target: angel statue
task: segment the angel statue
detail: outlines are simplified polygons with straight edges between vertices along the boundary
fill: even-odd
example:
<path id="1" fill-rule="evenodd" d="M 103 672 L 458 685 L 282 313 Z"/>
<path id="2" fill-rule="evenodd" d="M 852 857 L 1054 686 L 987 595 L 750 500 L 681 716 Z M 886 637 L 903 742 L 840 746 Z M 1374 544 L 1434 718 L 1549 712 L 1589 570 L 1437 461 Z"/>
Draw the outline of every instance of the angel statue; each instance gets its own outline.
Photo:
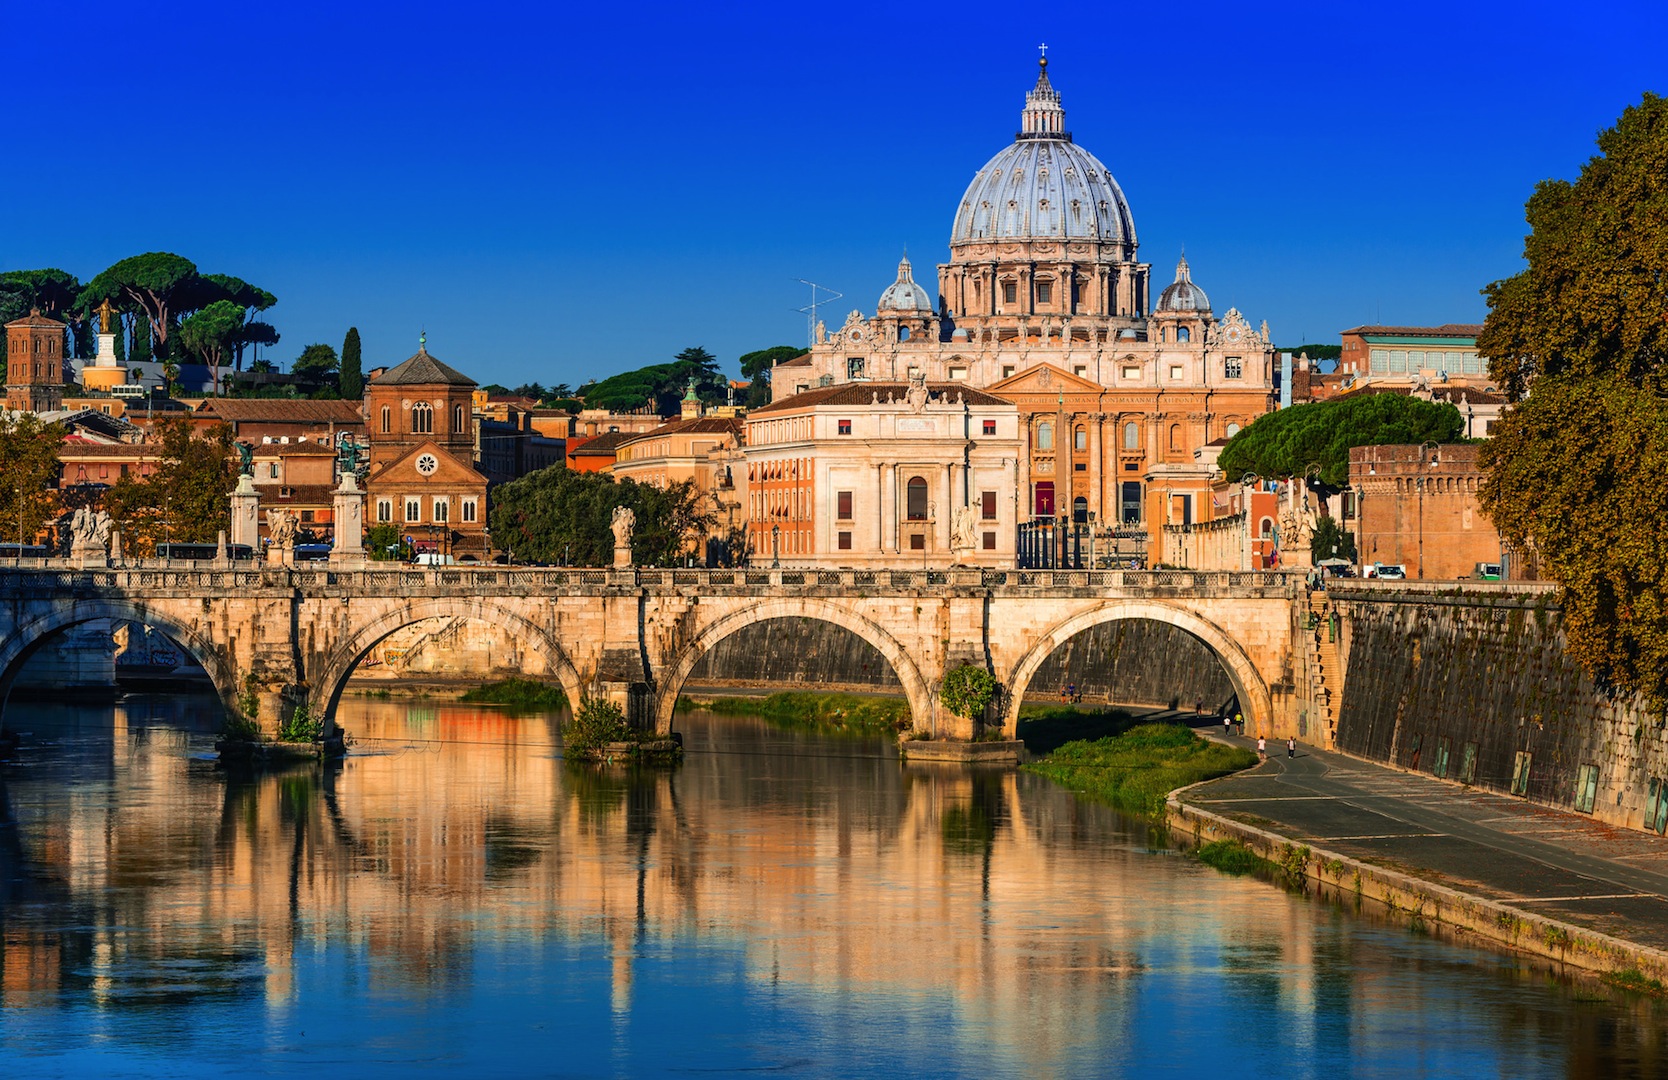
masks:
<path id="1" fill-rule="evenodd" d="M 629 548 L 635 521 L 634 511 L 629 507 L 621 505 L 614 509 L 611 520 L 611 527 L 616 548 Z"/>

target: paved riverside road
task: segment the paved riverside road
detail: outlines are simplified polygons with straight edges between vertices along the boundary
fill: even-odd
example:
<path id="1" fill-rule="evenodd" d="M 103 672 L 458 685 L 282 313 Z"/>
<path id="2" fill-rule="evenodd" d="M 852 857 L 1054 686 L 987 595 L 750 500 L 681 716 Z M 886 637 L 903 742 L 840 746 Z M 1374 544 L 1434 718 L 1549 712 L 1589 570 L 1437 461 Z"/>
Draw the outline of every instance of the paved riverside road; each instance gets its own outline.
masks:
<path id="1" fill-rule="evenodd" d="M 1521 799 L 1463 787 L 1425 775 L 1407 773 L 1299 744 L 1296 759 L 1288 759 L 1285 741 L 1268 740 L 1268 761 L 1253 769 L 1196 788 L 1182 797 L 1188 804 L 1360 860 L 1643 945 L 1668 950 L 1668 840 L 1649 832 L 1607 826 L 1586 816 L 1530 804 Z M 1221 729 L 1187 717 L 1204 736 L 1255 749 L 1255 738 L 1223 738 Z"/>

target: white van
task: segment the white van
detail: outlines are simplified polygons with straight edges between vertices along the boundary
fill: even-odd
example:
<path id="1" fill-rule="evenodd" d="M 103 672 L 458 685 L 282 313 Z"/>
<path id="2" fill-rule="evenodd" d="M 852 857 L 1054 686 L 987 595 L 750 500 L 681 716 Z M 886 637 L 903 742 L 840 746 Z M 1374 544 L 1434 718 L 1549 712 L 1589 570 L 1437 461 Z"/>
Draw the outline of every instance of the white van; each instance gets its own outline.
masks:
<path id="1" fill-rule="evenodd" d="M 413 561 L 416 566 L 448 566 L 455 565 L 457 561 L 454 555 L 430 552 L 423 552 L 417 554 Z"/>
<path id="2" fill-rule="evenodd" d="M 1368 578 L 1395 579 L 1407 579 L 1406 566 L 1399 564 L 1390 564 L 1374 563 L 1366 568 L 1363 577 Z"/>

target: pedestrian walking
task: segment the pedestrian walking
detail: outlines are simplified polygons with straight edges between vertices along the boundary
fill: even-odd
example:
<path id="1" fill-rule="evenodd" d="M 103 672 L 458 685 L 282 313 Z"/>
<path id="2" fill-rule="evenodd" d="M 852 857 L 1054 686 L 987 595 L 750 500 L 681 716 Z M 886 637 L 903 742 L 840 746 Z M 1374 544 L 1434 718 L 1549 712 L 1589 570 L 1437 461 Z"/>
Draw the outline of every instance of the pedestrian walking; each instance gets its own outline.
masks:
<path id="1" fill-rule="evenodd" d="M 1259 760 L 1266 760 L 1266 740 L 1263 736 L 1259 736 L 1257 740 L 1257 747 Z"/>
<path id="2" fill-rule="evenodd" d="M 1203 715 L 1203 699 L 1196 699 L 1195 715 Z"/>
<path id="3" fill-rule="evenodd" d="M 1233 717 L 1225 713 L 1222 718 L 1224 729 L 1224 734 L 1225 738 L 1230 737 L 1233 733 L 1232 729 Z"/>
<path id="4" fill-rule="evenodd" d="M 1290 737 L 1288 740 L 1288 757 L 1294 760 L 1296 746 L 1295 737 Z"/>

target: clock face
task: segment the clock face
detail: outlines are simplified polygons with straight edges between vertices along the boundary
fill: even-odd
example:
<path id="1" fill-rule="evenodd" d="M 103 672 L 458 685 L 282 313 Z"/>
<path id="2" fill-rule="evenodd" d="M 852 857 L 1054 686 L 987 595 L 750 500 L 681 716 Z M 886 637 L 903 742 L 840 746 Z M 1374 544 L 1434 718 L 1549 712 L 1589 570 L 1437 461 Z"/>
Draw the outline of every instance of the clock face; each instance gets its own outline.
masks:
<path id="1" fill-rule="evenodd" d="M 415 464 L 416 471 L 425 476 L 430 476 L 438 469 L 438 459 L 432 454 L 425 453 L 418 458 Z"/>

